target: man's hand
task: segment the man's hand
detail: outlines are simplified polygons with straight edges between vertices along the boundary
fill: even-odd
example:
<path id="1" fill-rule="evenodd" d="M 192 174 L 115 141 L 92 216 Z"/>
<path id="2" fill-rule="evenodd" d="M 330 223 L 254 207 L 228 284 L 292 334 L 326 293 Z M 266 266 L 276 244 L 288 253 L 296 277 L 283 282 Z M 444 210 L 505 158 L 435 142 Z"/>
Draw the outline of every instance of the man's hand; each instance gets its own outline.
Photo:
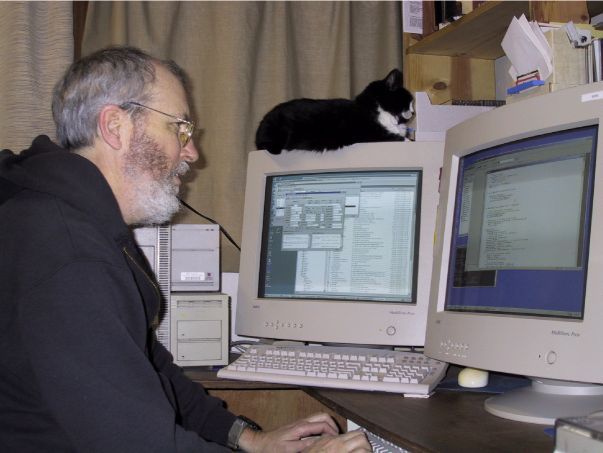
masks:
<path id="1" fill-rule="evenodd" d="M 303 451 L 322 440 L 321 436 L 326 436 L 330 439 L 337 439 L 338 430 L 337 426 L 331 417 L 325 413 L 318 413 L 293 423 L 274 430 L 265 432 L 261 431 L 253 431 L 249 429 L 245 429 L 241 435 L 239 442 L 240 447 L 246 452 L 251 453 L 295 453 Z M 321 451 L 336 451 L 334 450 L 316 450 L 316 452 Z"/>
<path id="2" fill-rule="evenodd" d="M 372 448 L 365 435 L 361 430 L 356 430 L 337 436 L 324 436 L 318 439 L 314 444 L 304 451 L 304 453 L 359 453 L 372 452 Z"/>

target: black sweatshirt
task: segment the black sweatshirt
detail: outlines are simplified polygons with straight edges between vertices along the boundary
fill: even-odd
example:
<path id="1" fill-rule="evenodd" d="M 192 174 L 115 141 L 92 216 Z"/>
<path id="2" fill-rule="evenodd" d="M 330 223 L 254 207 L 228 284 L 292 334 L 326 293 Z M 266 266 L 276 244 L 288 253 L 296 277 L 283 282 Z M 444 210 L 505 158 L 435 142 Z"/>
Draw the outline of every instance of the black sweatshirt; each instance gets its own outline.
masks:
<path id="1" fill-rule="evenodd" d="M 160 294 L 122 216 L 110 187 L 96 166 L 83 157 L 63 150 L 43 135 L 34 140 L 31 148 L 16 155 L 5 149 L 0 154 L 0 451 L 105 452 L 140 452 L 225 451 L 226 437 L 235 417 L 223 407 L 222 401 L 207 395 L 201 386 L 190 381 L 172 361 L 172 357 L 156 339 L 152 326 L 160 305 Z"/>

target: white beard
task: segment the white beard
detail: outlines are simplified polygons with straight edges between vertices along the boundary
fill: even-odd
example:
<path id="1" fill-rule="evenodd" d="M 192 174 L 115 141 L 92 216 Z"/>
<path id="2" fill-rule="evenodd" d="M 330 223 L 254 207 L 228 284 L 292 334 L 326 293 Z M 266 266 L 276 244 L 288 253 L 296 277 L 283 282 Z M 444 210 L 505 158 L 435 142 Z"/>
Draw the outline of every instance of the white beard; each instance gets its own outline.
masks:
<path id="1" fill-rule="evenodd" d="M 189 169 L 189 165 L 182 160 L 174 170 L 168 171 L 169 162 L 165 154 L 157 142 L 150 137 L 146 135 L 142 127 L 137 127 L 124 163 L 124 174 L 128 181 L 130 190 L 129 197 L 129 202 L 134 224 L 139 225 L 153 225 L 162 224 L 170 220 L 173 215 L 181 208 L 178 198 L 179 186 L 174 181 L 174 177 L 184 175 Z"/>
<path id="2" fill-rule="evenodd" d="M 178 166 L 175 171 L 170 173 L 167 178 L 163 178 L 160 180 L 149 179 L 143 183 L 136 184 L 134 188 L 134 197 L 136 205 L 142 217 L 137 223 L 144 225 L 153 225 L 162 224 L 170 220 L 175 213 L 180 209 L 180 204 L 177 197 L 179 190 L 178 184 L 173 183 L 174 176 L 182 175 L 188 171 L 189 167 L 187 163 L 183 161 Z"/>

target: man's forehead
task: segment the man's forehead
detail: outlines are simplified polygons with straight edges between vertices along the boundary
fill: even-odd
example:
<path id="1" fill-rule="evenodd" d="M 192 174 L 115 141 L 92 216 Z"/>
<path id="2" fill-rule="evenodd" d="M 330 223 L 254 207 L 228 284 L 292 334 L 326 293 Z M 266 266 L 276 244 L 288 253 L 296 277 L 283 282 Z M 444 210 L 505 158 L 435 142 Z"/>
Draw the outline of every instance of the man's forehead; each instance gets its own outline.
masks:
<path id="1" fill-rule="evenodd" d="M 156 79 L 152 90 L 154 99 L 166 108 L 169 106 L 172 110 L 172 113 L 183 116 L 186 120 L 188 117 L 189 107 L 185 90 L 180 80 L 172 73 L 161 65 L 156 66 Z"/>

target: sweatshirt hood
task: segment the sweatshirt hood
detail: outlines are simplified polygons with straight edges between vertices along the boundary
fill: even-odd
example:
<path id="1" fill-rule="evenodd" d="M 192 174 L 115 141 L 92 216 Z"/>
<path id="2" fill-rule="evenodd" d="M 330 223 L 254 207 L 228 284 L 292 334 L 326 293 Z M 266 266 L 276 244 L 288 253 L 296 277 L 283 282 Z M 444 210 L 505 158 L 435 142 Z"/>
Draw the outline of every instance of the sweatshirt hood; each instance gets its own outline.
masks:
<path id="1" fill-rule="evenodd" d="M 61 148 L 44 135 L 40 135 L 34 140 L 30 148 L 17 155 L 9 150 L 0 151 L 0 189 L 6 193 L 0 195 L 0 199 L 7 197 L 23 188 L 57 197 L 89 216 L 115 239 L 129 234 L 129 230 L 123 219 L 116 199 L 108 183 L 98 168 L 86 158 Z"/>

